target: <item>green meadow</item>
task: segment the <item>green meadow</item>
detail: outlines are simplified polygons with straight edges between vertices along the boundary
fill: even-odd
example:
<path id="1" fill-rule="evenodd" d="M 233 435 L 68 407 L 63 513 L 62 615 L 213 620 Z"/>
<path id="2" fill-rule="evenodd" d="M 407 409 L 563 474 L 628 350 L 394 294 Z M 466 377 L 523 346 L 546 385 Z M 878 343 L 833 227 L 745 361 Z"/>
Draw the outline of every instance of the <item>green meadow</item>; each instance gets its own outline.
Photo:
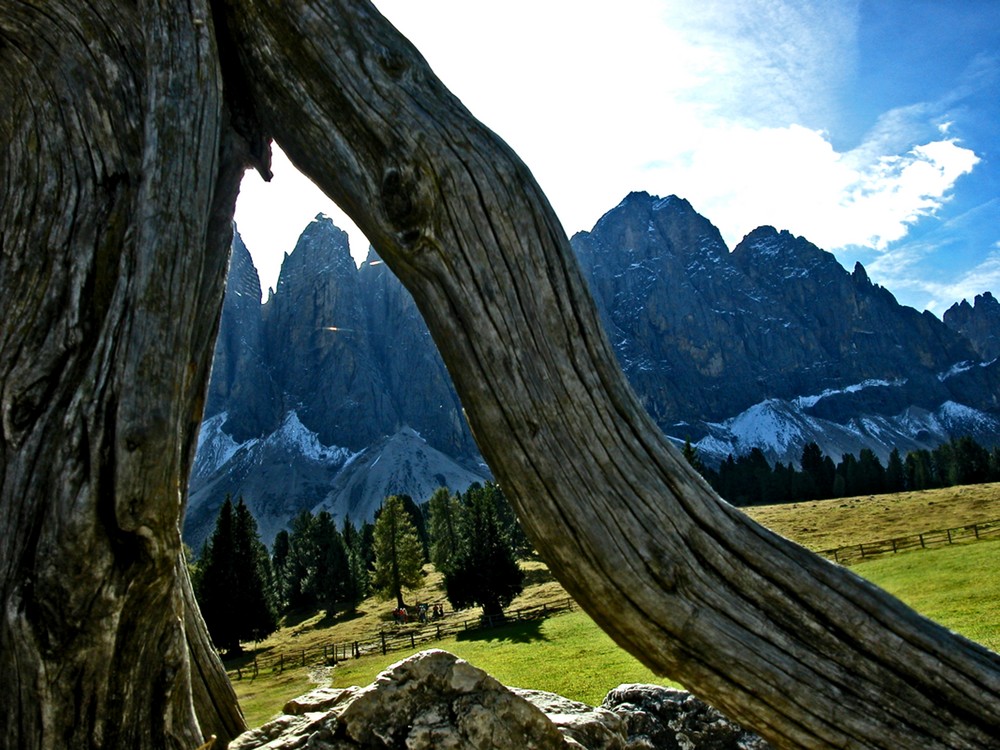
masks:
<path id="1" fill-rule="evenodd" d="M 278 713 L 287 700 L 322 684 L 337 687 L 369 684 L 385 667 L 425 647 L 443 648 L 490 673 L 505 685 L 551 691 L 595 706 L 611 688 L 623 683 L 642 682 L 671 685 L 620 648 L 584 613 L 575 608 L 570 613 L 483 630 L 473 630 L 413 649 L 343 661 L 333 668 L 297 667 L 278 673 L 262 670 L 256 678 L 233 681 L 249 724 L 256 727 Z M 1000 576 L 994 575 L 1000 561 L 1000 539 L 881 556 L 853 566 L 852 570 L 888 591 L 931 619 L 993 650 L 1000 650 Z M 877 540 L 894 535 L 1000 519 L 1000 484 L 889 496 L 843 499 L 749 509 L 749 514 L 776 531 L 814 549 Z M 369 599 L 348 619 L 340 621 L 321 613 L 287 622 L 281 630 L 257 646 L 260 654 L 287 652 L 324 642 L 341 642 L 373 637 L 386 622 L 388 604 Z M 526 607 L 567 597 L 540 560 L 524 561 L 528 586 L 511 608 Z M 410 593 L 414 601 L 443 601 L 441 578 L 431 571 L 424 589 Z"/>

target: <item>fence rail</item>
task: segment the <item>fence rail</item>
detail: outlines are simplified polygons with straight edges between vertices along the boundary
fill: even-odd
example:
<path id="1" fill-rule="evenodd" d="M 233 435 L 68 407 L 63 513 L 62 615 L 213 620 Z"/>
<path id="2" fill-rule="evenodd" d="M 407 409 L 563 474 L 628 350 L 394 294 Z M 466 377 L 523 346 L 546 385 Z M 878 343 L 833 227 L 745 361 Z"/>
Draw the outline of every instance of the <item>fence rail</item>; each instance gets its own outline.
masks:
<path id="1" fill-rule="evenodd" d="M 848 565 L 867 558 L 910 550 L 977 541 L 991 536 L 1000 535 L 1000 519 L 955 528 L 931 531 L 889 539 L 839 547 L 835 549 L 824 550 L 819 553 L 841 564 Z"/>
<path id="2" fill-rule="evenodd" d="M 554 614 L 571 610 L 577 606 L 571 597 L 551 603 L 508 611 L 501 617 L 471 617 L 469 612 L 454 613 L 430 622 L 396 626 L 390 624 L 371 639 L 327 644 L 304 649 L 277 653 L 255 654 L 249 653 L 227 662 L 226 667 L 230 677 L 238 680 L 255 677 L 261 672 L 280 672 L 288 668 L 315 665 L 335 666 L 338 662 L 375 653 L 386 654 L 442 639 L 450 635 L 522 621 L 542 619 Z"/>

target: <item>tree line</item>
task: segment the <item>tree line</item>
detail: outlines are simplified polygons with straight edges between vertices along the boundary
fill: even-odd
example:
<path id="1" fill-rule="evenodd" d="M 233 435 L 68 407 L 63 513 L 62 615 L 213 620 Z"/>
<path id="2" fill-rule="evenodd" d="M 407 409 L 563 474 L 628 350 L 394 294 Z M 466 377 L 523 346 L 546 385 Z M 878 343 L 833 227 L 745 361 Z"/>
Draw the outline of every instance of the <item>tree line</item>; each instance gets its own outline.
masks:
<path id="1" fill-rule="evenodd" d="M 772 468 L 760 448 L 756 447 L 736 458 L 730 453 L 717 470 L 707 467 L 689 441 L 685 442 L 683 452 L 686 458 L 721 496 L 734 505 L 741 506 L 868 495 L 1000 481 L 1000 445 L 988 450 L 970 436 L 963 436 L 940 445 L 932 450 L 922 449 L 908 452 L 904 459 L 896 447 L 891 451 L 884 466 L 872 449 L 862 448 L 858 455 L 844 454 L 838 463 L 823 453 L 814 441 L 803 447 L 798 469 L 791 463 L 776 462 Z"/>
<path id="2" fill-rule="evenodd" d="M 213 531 L 190 568 L 194 590 L 214 645 L 227 654 L 239 653 L 242 642 L 261 640 L 277 629 L 283 614 L 324 609 L 329 615 L 353 611 L 362 600 L 373 594 L 384 600 L 394 600 L 397 614 L 407 609 L 403 591 L 419 588 L 425 580 L 424 566 L 430 561 L 444 577 L 445 597 L 454 609 L 481 606 L 484 615 L 496 619 L 523 588 L 523 574 L 516 559 L 532 550 L 511 507 L 498 485 L 488 482 L 454 494 L 442 486 L 422 505 L 407 495 L 387 496 L 372 522 L 354 523 L 347 517 L 339 527 L 330 513 L 303 511 L 275 536 L 270 552 L 261 541 L 256 521 L 241 497 L 234 503 L 228 495 L 219 511 Z"/>

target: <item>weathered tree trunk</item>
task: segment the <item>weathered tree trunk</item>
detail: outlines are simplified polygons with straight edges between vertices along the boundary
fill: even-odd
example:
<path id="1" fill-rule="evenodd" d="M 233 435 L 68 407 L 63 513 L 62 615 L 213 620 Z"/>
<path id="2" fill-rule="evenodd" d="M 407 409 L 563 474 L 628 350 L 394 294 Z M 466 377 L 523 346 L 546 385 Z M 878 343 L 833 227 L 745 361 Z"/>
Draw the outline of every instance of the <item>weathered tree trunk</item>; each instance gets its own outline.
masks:
<path id="1" fill-rule="evenodd" d="M 474 119 L 436 79 L 416 51 L 364 1 L 342 0 L 271 5 L 248 0 L 227 0 L 230 27 L 266 131 L 359 224 L 416 299 L 455 381 L 479 446 L 559 580 L 616 641 L 658 672 L 669 674 L 735 718 L 782 746 L 970 748 L 996 743 L 1000 732 L 1000 658 L 936 625 L 857 577 L 768 532 L 720 500 L 659 433 L 627 385 L 605 337 L 561 226 L 526 168 L 502 142 Z"/>
<path id="2" fill-rule="evenodd" d="M 999 657 L 939 628 L 863 581 L 762 529 L 716 498 L 656 430 L 627 386 L 605 339 L 562 229 L 526 168 L 437 81 L 415 51 L 363 0 L 216 0 L 211 18 L 208 2 L 37 2 L 5 3 L 0 18 L 0 128 L 4 192 L 0 215 L 2 458 L 0 465 L 0 675 L 0 745 L 7 747 L 196 747 L 210 731 L 230 736 L 243 723 L 193 605 L 182 569 L 178 528 L 220 307 L 234 190 L 259 121 L 299 165 L 350 212 L 413 293 L 450 368 L 482 450 L 559 579 L 616 640 L 650 666 L 675 678 L 780 746 L 983 747 L 1000 735 Z"/>
<path id="3" fill-rule="evenodd" d="M 225 120 L 219 65 L 207 3 L 41 2 L 4 3 L 0 16 L 0 127 L 3 194 L 0 215 L 2 454 L 0 461 L 0 682 L 0 748 L 196 748 L 210 732 L 229 737 L 244 726 L 234 696 L 191 603 L 178 530 L 215 337 L 231 232 L 231 216 L 244 158 Z"/>

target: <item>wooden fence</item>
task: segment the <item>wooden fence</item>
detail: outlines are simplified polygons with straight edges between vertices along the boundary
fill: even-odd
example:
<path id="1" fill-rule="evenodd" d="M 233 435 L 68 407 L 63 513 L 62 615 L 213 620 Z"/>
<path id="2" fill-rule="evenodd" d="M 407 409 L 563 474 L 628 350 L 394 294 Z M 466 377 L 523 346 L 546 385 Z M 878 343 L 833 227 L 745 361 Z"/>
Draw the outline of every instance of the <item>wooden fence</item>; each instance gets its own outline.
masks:
<path id="1" fill-rule="evenodd" d="M 373 637 L 367 640 L 326 644 L 305 649 L 277 653 L 269 652 L 260 655 L 249 653 L 228 662 L 227 671 L 232 679 L 254 678 L 262 671 L 279 672 L 289 668 L 316 665 L 335 666 L 338 662 L 374 653 L 386 654 L 394 651 L 416 648 L 418 644 L 433 642 L 458 633 L 497 626 L 514 622 L 541 619 L 557 613 L 569 611 L 578 605 L 568 597 L 553 603 L 507 611 L 502 618 L 474 617 L 467 611 L 449 614 L 442 618 L 424 623 L 417 622 L 399 626 L 389 625 Z"/>
<path id="2" fill-rule="evenodd" d="M 976 541 L 995 535 L 1000 535 L 1000 519 L 956 528 L 931 531 L 889 539 L 841 547 L 834 549 L 820 551 L 819 553 L 841 564 L 848 565 L 864 559 L 890 553 L 897 553 L 902 551 Z"/>

